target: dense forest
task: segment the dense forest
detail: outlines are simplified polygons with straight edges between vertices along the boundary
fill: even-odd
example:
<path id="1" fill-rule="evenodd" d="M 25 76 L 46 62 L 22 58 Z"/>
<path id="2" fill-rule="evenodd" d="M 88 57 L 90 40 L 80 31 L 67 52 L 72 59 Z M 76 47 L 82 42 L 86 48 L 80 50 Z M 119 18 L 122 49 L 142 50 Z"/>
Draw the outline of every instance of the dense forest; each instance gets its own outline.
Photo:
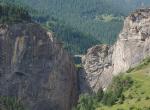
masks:
<path id="1" fill-rule="evenodd" d="M 21 7 L 26 7 L 31 15 L 34 21 L 43 25 L 48 29 L 54 32 L 58 38 L 59 39 L 63 41 L 65 45 L 64 46 L 70 53 L 75 54 L 84 54 L 88 48 L 94 45 L 102 43 L 112 44 L 115 42 L 119 32 L 122 29 L 123 21 L 126 16 L 130 11 L 139 7 L 143 7 L 150 3 L 150 1 L 146 0 L 113 0 L 0 0 L 1 4 L 3 2 L 8 2 L 11 4 L 19 5 Z"/>
<path id="2" fill-rule="evenodd" d="M 74 54 L 81 53 L 85 53 L 88 48 L 92 45 L 103 43 L 112 44 L 115 42 L 119 32 L 122 29 L 123 21 L 127 14 L 132 10 L 145 4 L 150 4 L 147 0 L 143 1 L 143 0 L 113 0 L 62 0 L 35 0 L 24 0 L 25 3 L 31 5 L 31 7 L 34 3 L 33 7 L 43 14 L 44 11 L 44 14 L 57 19 L 59 22 L 58 21 L 59 27 L 57 24 L 54 29 L 52 28 L 53 31 L 58 34 L 58 37 L 65 42 L 67 42 L 68 43 L 64 46 L 72 53 L 76 53 Z M 80 43 L 75 40 L 74 37 L 80 39 Z M 77 31 L 74 33 L 70 32 L 68 35 L 69 30 L 73 31 Z M 89 40 L 89 36 L 91 41 L 91 39 L 93 39 L 90 43 Z M 83 35 L 81 39 L 80 32 Z M 65 30 L 65 31 L 66 33 L 63 32 L 62 34 L 60 33 Z M 63 24 L 63 28 L 65 28 L 66 29 L 61 29 Z M 80 34 L 74 34 L 78 32 Z M 53 20 L 50 19 L 48 22 Z M 69 27 L 70 29 L 66 31 Z M 81 44 L 85 45 L 87 46 L 81 46 L 83 45 Z M 71 42 L 76 41 L 74 43 Z M 44 17 L 47 18 L 47 16 Z M 55 28 L 58 27 L 58 29 Z M 68 39 L 67 41 L 65 40 Z"/>
<path id="3" fill-rule="evenodd" d="M 32 19 L 28 11 L 29 10 L 24 7 L 18 5 L 12 4 L 8 2 L 1 2 L 0 5 L 0 23 L 12 23 L 16 22 L 14 23 L 19 22 L 26 22 L 24 21 L 29 22 L 33 21 L 32 20 Z"/>

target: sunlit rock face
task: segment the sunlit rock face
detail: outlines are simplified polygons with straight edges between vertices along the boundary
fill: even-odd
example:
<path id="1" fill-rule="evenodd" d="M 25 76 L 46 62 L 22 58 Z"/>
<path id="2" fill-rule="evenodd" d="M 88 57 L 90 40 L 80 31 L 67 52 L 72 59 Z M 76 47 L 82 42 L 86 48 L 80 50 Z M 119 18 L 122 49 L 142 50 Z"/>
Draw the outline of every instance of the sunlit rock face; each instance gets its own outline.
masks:
<path id="1" fill-rule="evenodd" d="M 24 105 L 25 109 L 30 110 L 71 110 L 71 107 L 75 104 L 77 97 L 77 80 L 75 68 L 72 62 L 72 58 L 62 49 L 62 44 L 55 39 L 52 34 L 48 32 L 44 29 L 39 26 L 39 25 L 31 23 L 26 24 L 1 25 L 0 26 L 0 95 L 3 96 L 17 97 Z"/>
<path id="2" fill-rule="evenodd" d="M 128 70 L 130 68 L 134 67 L 140 63 L 143 59 L 149 56 L 150 56 L 150 9 L 141 9 L 134 12 L 125 19 L 124 26 L 122 32 L 120 33 L 118 38 L 115 44 L 112 46 L 101 45 L 90 48 L 87 53 L 83 58 L 83 66 L 86 72 L 86 80 L 88 81 L 89 85 L 93 91 L 97 91 L 101 88 L 105 89 L 110 84 L 113 77 Z"/>
<path id="3" fill-rule="evenodd" d="M 114 50 L 112 59 L 113 61 L 114 68 L 113 73 L 115 75 L 119 74 L 120 72 L 124 72 L 130 68 L 131 68 L 139 64 L 142 60 L 148 56 L 150 56 L 150 9 L 140 9 L 128 16 L 125 21 L 123 30 L 120 34 L 118 39 L 114 46 Z"/>
<path id="4" fill-rule="evenodd" d="M 107 45 L 99 45 L 95 46 L 89 49 L 87 53 L 82 59 L 82 63 L 86 73 L 86 79 L 91 89 L 92 90 L 96 92 L 101 88 L 103 88 L 103 89 L 109 85 L 107 84 L 110 84 L 112 77 L 112 61 L 111 57 L 112 59 L 112 54 L 113 48 Z"/>

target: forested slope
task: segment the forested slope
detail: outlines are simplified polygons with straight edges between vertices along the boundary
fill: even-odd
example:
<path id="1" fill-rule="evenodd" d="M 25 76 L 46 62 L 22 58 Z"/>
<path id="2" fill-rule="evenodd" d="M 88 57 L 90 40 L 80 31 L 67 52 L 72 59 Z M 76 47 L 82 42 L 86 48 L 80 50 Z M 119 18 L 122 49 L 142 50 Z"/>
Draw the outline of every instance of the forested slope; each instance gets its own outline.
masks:
<path id="1" fill-rule="evenodd" d="M 11 3 L 22 5 L 26 5 L 32 14 L 33 19 L 39 23 L 43 24 L 49 29 L 56 33 L 57 37 L 63 41 L 64 41 L 65 47 L 67 49 L 72 53 L 75 54 L 81 54 L 85 52 L 91 45 L 99 44 L 102 43 L 113 44 L 118 34 L 122 28 L 124 17 L 131 11 L 139 7 L 142 7 L 149 6 L 150 2 L 149 0 L 0 0 L 5 2 L 7 1 Z M 32 9 L 30 8 L 28 7 L 32 7 Z M 48 24 L 53 24 L 51 25 Z M 71 42 L 74 41 L 73 43 Z"/>

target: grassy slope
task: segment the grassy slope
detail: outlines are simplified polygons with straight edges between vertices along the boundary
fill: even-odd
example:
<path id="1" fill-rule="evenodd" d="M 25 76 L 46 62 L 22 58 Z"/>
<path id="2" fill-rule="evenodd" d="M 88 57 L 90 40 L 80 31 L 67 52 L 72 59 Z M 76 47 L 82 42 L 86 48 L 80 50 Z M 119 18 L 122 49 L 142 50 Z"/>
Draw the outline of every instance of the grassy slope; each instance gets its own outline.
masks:
<path id="1" fill-rule="evenodd" d="M 101 105 L 103 106 L 96 109 L 97 110 L 150 110 L 150 61 L 149 63 L 145 65 L 141 65 L 136 68 L 134 68 L 136 69 L 127 74 L 128 75 L 134 80 L 134 84 L 133 85 L 130 89 L 125 92 L 124 91 L 125 99 L 123 103 L 124 104 L 116 104 L 110 107 L 108 107 Z M 138 69 L 139 68 L 141 69 Z"/>

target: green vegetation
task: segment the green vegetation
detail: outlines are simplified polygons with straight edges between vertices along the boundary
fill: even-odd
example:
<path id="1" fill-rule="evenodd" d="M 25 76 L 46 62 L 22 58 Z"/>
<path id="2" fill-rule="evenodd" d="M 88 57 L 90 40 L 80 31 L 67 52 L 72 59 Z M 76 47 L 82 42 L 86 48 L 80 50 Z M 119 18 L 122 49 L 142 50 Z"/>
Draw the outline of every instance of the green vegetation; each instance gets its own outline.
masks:
<path id="1" fill-rule="evenodd" d="M 7 23 L 22 22 L 26 21 L 30 22 L 31 20 L 31 18 L 28 12 L 28 10 L 20 6 L 15 5 L 13 4 L 0 2 L 0 23 Z"/>
<path id="2" fill-rule="evenodd" d="M 94 39 L 91 35 L 84 33 L 80 32 L 78 29 L 74 28 L 73 28 L 69 25 L 66 24 L 66 23 L 53 18 L 51 18 L 51 20 L 46 23 L 46 27 L 50 30 L 52 30 L 55 34 L 57 38 L 64 42 L 64 48 L 66 49 L 73 54 L 84 53 L 85 53 L 87 49 L 94 45 L 99 44 L 100 44 L 100 41 Z"/>
<path id="3" fill-rule="evenodd" d="M 98 93 L 93 95 L 85 94 L 84 94 L 80 96 L 76 110 L 94 110 L 98 107 L 102 105 L 109 106 L 111 106 L 117 103 L 123 103 L 124 99 L 124 97 L 123 92 L 129 89 L 133 83 L 132 79 L 131 78 L 131 77 L 121 75 L 119 76 L 118 76 L 114 78 L 112 83 L 104 93 L 102 89 L 101 89 L 97 92 Z"/>
<path id="4" fill-rule="evenodd" d="M 35 22 L 40 23 L 46 26 L 50 30 L 51 30 L 55 33 L 57 38 L 63 41 L 65 45 L 65 47 L 70 53 L 75 54 L 82 54 L 86 52 L 87 48 L 91 47 L 93 45 L 102 43 L 113 44 L 116 40 L 116 36 L 117 38 L 118 34 L 122 28 L 124 17 L 132 10 L 144 4 L 146 5 L 150 4 L 150 2 L 146 0 L 91 0 L 39 0 L 0 0 L 0 3 L 8 3 L 12 5 L 16 5 L 20 7 L 17 8 L 13 6 L 10 6 L 10 8 L 6 7 L 8 11 L 3 16 L 3 18 L 1 14 L 1 22 L 10 22 L 15 21 L 19 22 L 26 21 L 30 21 L 30 17 L 28 12 L 30 12 L 30 14 L 32 18 Z M 13 15 L 9 18 L 8 15 Z M 17 11 L 12 11 L 12 10 L 16 10 Z M 1 7 L 5 7 L 3 6 L 1 5 Z M 28 8 L 31 7 L 33 8 Z"/>
<path id="5" fill-rule="evenodd" d="M 80 31 L 80 32 L 90 36 L 91 37 L 97 40 L 100 40 L 102 44 L 103 43 L 112 44 L 116 41 L 116 36 L 117 38 L 118 34 L 122 28 L 123 22 L 124 17 L 132 10 L 143 5 L 144 2 L 146 6 L 147 5 L 150 4 L 149 0 L 62 0 L 37 0 L 39 1 L 33 0 L 19 0 L 21 1 L 36 9 L 41 13 L 45 15 L 49 15 L 49 17 L 53 17 L 61 21 L 65 22 L 66 25 L 68 25 L 73 28 Z M 96 19 L 100 17 L 104 18 L 104 20 L 102 20 Z"/>
<path id="6" fill-rule="evenodd" d="M 150 57 L 146 58 L 141 62 L 142 63 L 137 66 L 133 68 L 130 68 L 128 71 L 127 69 L 127 73 L 129 73 L 136 70 L 136 71 L 141 69 L 146 66 L 149 65 L 150 61 Z"/>
<path id="7" fill-rule="evenodd" d="M 80 96 L 79 101 L 79 105 L 78 103 L 77 108 L 72 109 L 74 110 L 95 110 L 95 109 L 97 105 L 97 101 L 94 96 L 92 96 L 88 94 L 84 94 Z"/>
<path id="8" fill-rule="evenodd" d="M 112 44 L 116 39 L 116 38 L 122 27 L 122 19 L 120 19 L 124 14 L 113 6 L 110 4 L 113 2 L 107 2 L 104 0 L 81 0 L 83 1 L 77 0 L 43 0 L 39 1 L 33 0 L 2 0 L 0 1 L 6 2 L 10 4 L 16 4 L 22 7 L 22 3 L 28 5 L 36 10 L 37 10 L 37 12 L 32 11 L 32 9 L 28 9 L 34 21 L 45 25 L 48 29 L 53 31 L 59 39 L 63 41 L 65 45 L 65 47 L 70 53 L 75 54 L 82 54 L 86 52 L 87 48 L 91 47 L 93 45 L 104 43 Z M 113 20 L 109 21 L 105 20 L 96 20 L 97 16 L 100 16 L 105 14 L 113 16 Z M 8 18 L 12 21 L 19 21 L 17 20 L 19 19 L 15 20 L 17 18 L 16 17 L 12 18 Z M 16 15 L 16 13 L 10 14 L 12 15 Z M 6 18 L 5 21 L 8 21 Z M 19 10 L 16 12 L 20 12 Z M 22 17 L 18 17 L 21 18 L 22 20 Z"/>
<path id="9" fill-rule="evenodd" d="M 114 77 L 113 82 L 108 88 L 106 92 L 105 92 L 103 97 L 102 102 L 104 105 L 111 106 L 118 102 L 121 103 L 122 103 L 123 100 L 124 102 L 124 97 L 122 93 L 130 88 L 133 83 L 132 79 L 130 78 L 132 77 L 124 76 L 121 75 L 121 76 Z"/>
<path id="10" fill-rule="evenodd" d="M 144 3 L 147 4 L 145 5 L 150 4 L 147 0 L 114 0 L 60 0 L 0 0 L 1 1 L 16 5 L 16 4 L 22 7 L 25 3 L 28 6 L 30 6 L 25 9 L 28 9 L 31 15 L 33 20 L 38 23 L 45 25 L 48 29 L 53 31 L 56 35 L 56 37 L 64 42 L 65 46 L 65 47 L 70 53 L 75 54 L 83 54 L 86 52 L 87 48 L 91 47 L 93 45 L 102 43 L 113 44 L 116 40 L 118 34 L 122 28 L 124 17 L 132 10 Z M 13 18 L 14 19 L 17 17 Z"/>
<path id="11" fill-rule="evenodd" d="M 128 73 L 118 76 L 114 78 L 112 83 L 104 93 L 101 89 L 100 89 L 98 93 L 93 95 L 89 95 L 85 94 L 86 95 L 81 95 L 79 100 L 77 108 L 75 110 L 117 110 L 150 110 L 150 58 L 146 58 L 140 65 L 134 68 L 129 70 Z"/>
<path id="12" fill-rule="evenodd" d="M 102 15 L 96 16 L 95 20 L 96 19 L 98 21 L 110 22 L 115 21 L 123 21 L 124 19 L 124 17 L 114 17 L 116 16 L 109 14 L 111 15 L 104 14 Z"/>
<path id="13" fill-rule="evenodd" d="M 24 108 L 20 101 L 17 99 L 13 97 L 9 97 L 1 96 L 0 99 L 0 110 L 24 110 Z"/>

